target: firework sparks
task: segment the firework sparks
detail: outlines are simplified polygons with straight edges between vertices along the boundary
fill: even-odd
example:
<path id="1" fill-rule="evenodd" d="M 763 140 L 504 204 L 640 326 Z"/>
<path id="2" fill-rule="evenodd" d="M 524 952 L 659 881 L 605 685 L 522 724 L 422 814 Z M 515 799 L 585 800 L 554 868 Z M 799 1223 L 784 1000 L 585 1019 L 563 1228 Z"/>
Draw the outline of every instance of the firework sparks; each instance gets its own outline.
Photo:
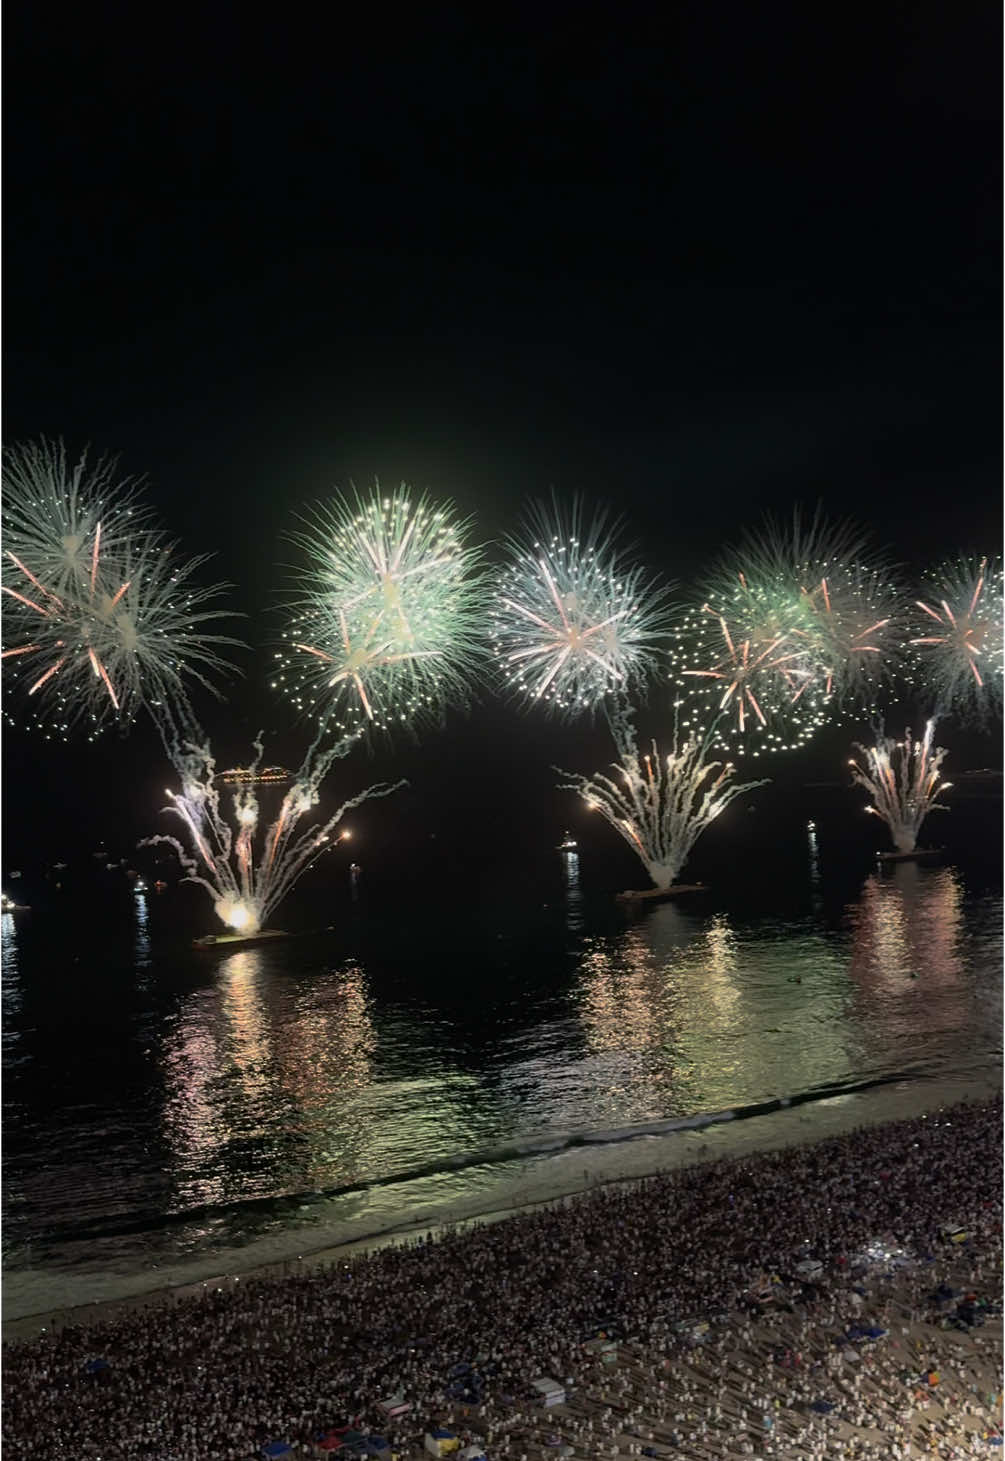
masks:
<path id="1" fill-rule="evenodd" d="M 608 529 L 602 513 L 582 535 L 579 504 L 575 504 L 568 524 L 555 503 L 550 511 L 540 506 L 529 514 L 526 534 L 508 544 L 510 561 L 499 579 L 490 616 L 490 633 L 502 679 L 517 696 L 564 716 L 595 709 L 610 694 L 622 694 L 642 680 L 653 665 L 657 643 L 668 627 L 665 605 L 666 592 L 647 581 L 643 569 L 627 564 L 617 542 L 617 529 Z"/>
<path id="2" fill-rule="evenodd" d="M 597 810 L 639 857 L 656 887 L 663 891 L 673 885 L 702 832 L 740 795 L 766 783 L 761 781 L 730 785 L 735 772 L 732 764 L 709 760 L 709 741 L 690 734 L 682 739 L 676 725 L 671 753 L 662 756 L 654 740 L 650 754 L 640 754 L 630 711 L 622 706 L 612 709 L 609 720 L 618 756 L 613 768 L 618 780 L 598 772 L 589 777 L 574 775 L 559 788 L 576 792 L 589 810 Z"/>
<path id="3" fill-rule="evenodd" d="M 312 862 L 350 835 L 344 829 L 334 836 L 344 816 L 367 800 L 392 794 L 407 782 L 377 784 L 343 803 L 327 820 L 304 827 L 301 823 L 319 804 L 320 785 L 336 761 L 348 754 L 359 737 L 353 734 L 322 751 L 316 739 L 282 797 L 278 813 L 260 834 L 259 785 L 269 786 L 277 780 L 260 771 L 264 750 L 261 737 L 254 743 L 255 757 L 248 768 L 218 774 L 210 746 L 202 739 L 183 739 L 180 732 L 166 738 L 169 757 L 181 784 L 181 792 L 168 791 L 169 804 L 164 810 L 182 822 L 185 840 L 160 833 L 140 845 L 168 844 L 175 851 L 187 880 L 205 889 L 222 924 L 247 936 L 258 932 Z"/>
<path id="4" fill-rule="evenodd" d="M 834 527 L 818 516 L 805 528 L 797 512 L 789 528 L 771 524 L 726 554 L 707 582 L 705 601 L 687 612 L 677 627 L 673 678 L 699 724 L 714 732 L 717 744 L 739 752 L 792 749 L 802 744 L 844 705 L 871 705 L 897 665 L 903 618 L 896 578 L 851 526 Z"/>
<path id="5" fill-rule="evenodd" d="M 928 721 L 922 741 L 914 741 L 908 729 L 904 741 L 898 742 L 877 731 L 874 746 L 855 746 L 862 754 L 862 760 L 850 760 L 853 781 L 868 792 L 871 804 L 865 809 L 887 823 L 896 851 L 903 853 L 914 852 L 921 825 L 931 810 L 946 810 L 936 801 L 952 784 L 941 782 L 940 767 L 947 750 L 932 747 L 935 718 Z"/>
<path id="6" fill-rule="evenodd" d="M 307 556 L 306 591 L 298 597 L 285 651 L 279 653 L 275 684 L 288 691 L 299 708 L 342 731 L 361 725 L 370 731 L 441 715 L 447 704 L 463 701 L 482 656 L 479 633 L 482 594 L 478 551 L 466 545 L 466 525 L 455 520 L 450 507 L 437 507 L 405 486 L 386 496 L 377 486 L 369 497 L 339 498 L 315 514 L 306 531 L 293 538 Z"/>
<path id="7" fill-rule="evenodd" d="M 164 535 L 146 526 L 146 511 L 129 483 L 116 486 L 107 462 L 86 476 L 84 459 L 69 473 L 63 451 L 45 444 L 9 450 L 5 460 L 5 538 L 3 599 L 5 648 L 3 658 L 8 679 L 32 701 L 31 720 L 49 733 L 65 734 L 82 722 L 93 734 L 105 721 L 131 722 L 140 706 L 184 701 L 186 681 L 196 680 L 212 690 L 211 677 L 228 669 L 217 647 L 238 642 L 206 631 L 209 622 L 229 616 L 222 610 L 205 608 L 225 586 L 199 587 L 193 579 L 206 558 L 178 561 Z"/>
<path id="8" fill-rule="evenodd" d="M 1001 715 L 1003 695 L 1003 580 L 1001 560 L 965 558 L 944 565 L 929 577 L 925 597 L 916 601 L 918 633 L 909 642 L 917 651 L 920 670 L 936 701 L 937 713 L 951 713 L 961 720 L 980 723 Z"/>
<path id="9" fill-rule="evenodd" d="M 827 698 L 801 632 L 805 609 L 798 600 L 780 604 L 777 598 L 760 593 L 738 577 L 729 598 L 721 592 L 698 608 L 685 611 L 675 628 L 670 657 L 673 666 L 672 679 L 689 712 L 682 724 L 694 726 L 698 735 L 710 735 L 714 744 L 735 753 L 791 750 L 805 744 L 826 719 Z"/>

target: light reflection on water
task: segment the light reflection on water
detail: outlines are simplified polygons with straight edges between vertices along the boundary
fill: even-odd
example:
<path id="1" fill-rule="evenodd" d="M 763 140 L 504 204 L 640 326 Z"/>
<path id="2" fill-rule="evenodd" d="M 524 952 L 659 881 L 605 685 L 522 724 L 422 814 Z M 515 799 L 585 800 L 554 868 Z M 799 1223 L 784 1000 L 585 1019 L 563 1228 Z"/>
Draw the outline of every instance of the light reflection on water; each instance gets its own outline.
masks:
<path id="1" fill-rule="evenodd" d="M 296 1204 L 358 1184 L 509 1154 L 526 1143 L 747 1105 L 782 1095 L 912 1070 L 952 1070 L 999 1059 L 1001 1021 L 1001 898 L 969 896 L 958 870 L 903 863 L 868 877 L 840 915 L 828 922 L 819 910 L 820 878 L 811 842 L 813 908 L 789 920 L 755 917 L 696 901 L 657 903 L 625 925 L 585 896 L 575 853 L 562 854 L 562 900 L 545 939 L 536 931 L 504 958 L 488 931 L 450 956 L 434 928 L 397 930 L 399 945 L 331 962 L 295 943 L 246 949 L 219 959 L 158 965 L 144 900 L 136 898 L 133 976 L 99 1012 L 38 994 L 39 955 L 28 976 L 10 915 L 3 922 L 3 981 L 9 1101 L 27 1115 L 23 1127 L 7 1125 L 5 1184 L 9 1242 L 69 1230 L 84 1207 L 92 1223 L 109 1213 L 227 1212 L 231 1238 L 253 1221 L 233 1204 L 288 1197 Z M 95 1022 L 91 1049 L 78 1030 L 82 1010 Z M 83 1002 L 82 977 L 71 965 L 66 986 Z M 79 1184 L 90 1171 L 86 1203 Z M 114 1036 L 101 1027 L 118 1018 Z"/>

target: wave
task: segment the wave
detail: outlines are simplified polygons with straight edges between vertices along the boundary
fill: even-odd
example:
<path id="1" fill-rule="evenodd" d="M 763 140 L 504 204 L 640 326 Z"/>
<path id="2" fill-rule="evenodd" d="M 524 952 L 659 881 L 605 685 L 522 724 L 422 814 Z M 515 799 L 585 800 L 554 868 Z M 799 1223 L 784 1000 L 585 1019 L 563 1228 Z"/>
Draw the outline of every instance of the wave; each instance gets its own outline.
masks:
<path id="1" fill-rule="evenodd" d="M 226 1223 L 258 1213 L 279 1217 L 342 1198 L 376 1192 L 427 1180 L 556 1156 L 580 1148 L 621 1145 L 764 1116 L 798 1106 L 856 1094 L 874 1088 L 927 1079 L 928 1071 L 895 1072 L 862 1081 L 817 1086 L 797 1093 L 729 1109 L 675 1116 L 647 1123 L 527 1137 L 503 1147 L 463 1153 L 450 1158 L 330 1188 L 290 1191 L 220 1203 L 200 1204 L 172 1211 L 139 1211 L 71 1224 L 56 1225 L 33 1234 L 32 1246 L 39 1248 L 77 1242 L 128 1237 L 180 1228 L 191 1223 Z M 7 1255 L 7 1263 L 17 1267 L 13 1253 Z"/>

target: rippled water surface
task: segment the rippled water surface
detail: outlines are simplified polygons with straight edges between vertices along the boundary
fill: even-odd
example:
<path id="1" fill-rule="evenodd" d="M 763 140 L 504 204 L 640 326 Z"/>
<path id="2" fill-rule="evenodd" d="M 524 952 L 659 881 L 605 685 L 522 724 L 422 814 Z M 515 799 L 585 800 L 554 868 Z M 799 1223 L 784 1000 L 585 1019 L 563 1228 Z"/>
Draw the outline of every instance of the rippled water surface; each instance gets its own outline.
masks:
<path id="1" fill-rule="evenodd" d="M 334 1204 L 402 1210 L 432 1183 L 460 1194 L 582 1139 L 624 1139 L 642 1124 L 891 1077 L 986 1069 L 1001 1064 L 1001 882 L 965 864 L 848 869 L 827 882 L 812 833 L 781 893 L 739 879 L 708 894 L 624 914 L 606 891 L 584 888 L 578 858 L 555 853 L 521 894 L 465 902 L 443 888 L 405 903 L 378 897 L 344 911 L 337 930 L 229 954 L 197 955 L 178 937 L 179 891 L 121 903 L 96 922 L 35 913 L 3 918 L 3 980 L 5 1080 L 4 1204 L 8 1272 L 137 1265 L 330 1219 Z"/>

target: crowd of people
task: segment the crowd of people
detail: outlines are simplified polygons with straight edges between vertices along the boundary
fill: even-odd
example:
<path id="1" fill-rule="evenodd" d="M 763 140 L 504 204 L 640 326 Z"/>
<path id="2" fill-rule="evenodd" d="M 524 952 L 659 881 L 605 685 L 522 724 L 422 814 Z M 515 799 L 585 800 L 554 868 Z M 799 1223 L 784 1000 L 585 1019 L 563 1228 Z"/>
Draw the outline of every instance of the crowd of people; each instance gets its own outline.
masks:
<path id="1" fill-rule="evenodd" d="M 10 1457 L 114 1461 L 246 1461 L 279 1441 L 308 1456 L 322 1435 L 351 1421 L 382 1436 L 400 1457 L 419 1457 L 425 1430 L 438 1424 L 482 1445 L 489 1460 L 552 1455 L 828 1456 L 991 1455 L 1000 1400 L 1000 1319 L 1002 1113 L 1001 1098 L 741 1160 L 705 1161 L 633 1184 L 607 1187 L 496 1223 L 415 1240 L 281 1278 L 231 1279 L 214 1291 L 4 1345 L 2 1439 Z M 566 1405 L 544 1411 L 531 1381 L 550 1376 L 565 1388 Z M 394 1395 L 411 1408 L 390 1420 L 378 1406 Z"/>

